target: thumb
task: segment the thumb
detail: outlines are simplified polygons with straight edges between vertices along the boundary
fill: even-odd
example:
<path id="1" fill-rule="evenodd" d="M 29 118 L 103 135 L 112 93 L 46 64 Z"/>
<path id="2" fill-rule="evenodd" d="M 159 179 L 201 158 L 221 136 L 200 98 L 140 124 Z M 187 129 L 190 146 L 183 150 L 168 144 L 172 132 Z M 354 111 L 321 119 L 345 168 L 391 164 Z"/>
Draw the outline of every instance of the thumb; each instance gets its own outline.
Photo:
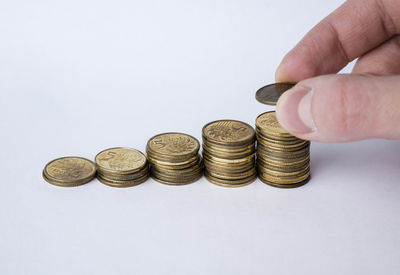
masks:
<path id="1" fill-rule="evenodd" d="M 300 82 L 281 96 L 277 104 L 277 117 L 282 127 L 292 134 L 303 139 L 326 142 L 343 142 L 374 138 L 400 139 L 400 76 L 375 76 L 350 74 L 352 75 L 326 75 L 308 79 Z"/>

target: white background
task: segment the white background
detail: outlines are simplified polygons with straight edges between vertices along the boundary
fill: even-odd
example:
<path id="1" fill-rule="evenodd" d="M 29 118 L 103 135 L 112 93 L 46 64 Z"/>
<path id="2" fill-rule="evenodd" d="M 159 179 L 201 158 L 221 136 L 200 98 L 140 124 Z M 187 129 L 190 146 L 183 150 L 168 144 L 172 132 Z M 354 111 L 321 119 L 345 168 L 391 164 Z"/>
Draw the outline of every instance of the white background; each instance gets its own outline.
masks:
<path id="1" fill-rule="evenodd" d="M 286 0 L 120 1 L 77 0 L 71 1 L 4 1 L 0 2 L 0 127 L 1 154 L 0 215 L 0 274 L 400 274 L 400 142 L 379 140 L 342 144 L 313 143 L 311 156 L 312 180 L 302 188 L 286 190 L 271 187 L 258 180 L 247 187 L 232 189 L 215 186 L 204 179 L 187 186 L 166 186 L 150 180 L 136 187 L 121 189 L 104 186 L 96 180 L 75 189 L 51 186 L 40 177 L 46 162 L 61 156 L 77 155 L 93 159 L 98 152 L 109 147 L 126 146 L 144 150 L 147 140 L 153 135 L 168 131 L 184 132 L 201 139 L 201 127 L 209 121 L 226 118 L 238 119 L 253 125 L 258 114 L 273 109 L 257 102 L 254 97 L 256 89 L 274 81 L 274 72 L 282 57 L 316 23 L 340 5 L 342 1 Z"/>

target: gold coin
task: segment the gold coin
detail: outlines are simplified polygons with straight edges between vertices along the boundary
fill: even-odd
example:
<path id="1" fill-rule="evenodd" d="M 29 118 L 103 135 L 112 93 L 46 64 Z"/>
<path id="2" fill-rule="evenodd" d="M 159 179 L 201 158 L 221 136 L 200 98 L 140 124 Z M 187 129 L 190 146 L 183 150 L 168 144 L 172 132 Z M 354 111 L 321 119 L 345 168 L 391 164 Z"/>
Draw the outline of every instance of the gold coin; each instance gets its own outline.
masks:
<path id="1" fill-rule="evenodd" d="M 236 164 L 235 166 L 231 165 L 224 165 L 216 164 L 212 162 L 209 161 L 205 158 L 204 160 L 205 170 L 209 172 L 215 172 L 234 173 L 238 173 L 247 171 L 251 169 L 255 166 L 255 162 L 254 161 L 250 163 L 238 166 Z"/>
<path id="2" fill-rule="evenodd" d="M 291 171 L 278 171 L 271 169 L 265 168 L 265 167 L 260 170 L 262 173 L 266 173 L 272 176 L 281 177 L 296 177 L 310 171 L 310 166 L 308 165 L 300 169 L 298 169 Z"/>
<path id="3" fill-rule="evenodd" d="M 282 145 L 289 146 L 299 146 L 305 143 L 309 143 L 309 141 L 303 140 L 298 138 L 289 140 L 281 140 L 275 139 L 271 136 L 267 136 L 263 134 L 259 133 L 257 133 L 256 138 L 257 136 L 257 141 L 263 143 L 265 142 L 266 143 L 272 144 L 272 146 L 284 146 Z"/>
<path id="4" fill-rule="evenodd" d="M 255 157 L 255 153 L 254 153 L 243 158 L 237 159 L 232 159 L 222 158 L 216 157 L 213 155 L 208 154 L 206 151 L 203 151 L 203 156 L 207 157 L 209 160 L 217 163 L 221 163 L 229 165 L 238 165 L 252 162 L 253 161 Z"/>
<path id="5" fill-rule="evenodd" d="M 152 160 L 154 160 L 160 162 L 169 163 L 172 165 L 182 165 L 183 163 L 187 163 L 191 161 L 196 158 L 197 158 L 197 154 L 187 155 L 183 156 L 165 155 L 161 155 L 153 152 L 146 148 L 147 158 L 148 156 L 149 161 Z"/>
<path id="6" fill-rule="evenodd" d="M 262 131 L 263 130 L 259 128 L 261 127 L 256 126 L 256 136 L 260 136 L 263 138 L 277 142 L 294 143 L 302 139 L 300 139 L 294 136 L 279 136 L 271 135 L 266 132 Z"/>
<path id="7" fill-rule="evenodd" d="M 197 171 L 190 173 L 192 174 L 168 174 L 157 171 L 158 170 L 153 170 L 152 172 L 152 176 L 153 176 L 166 181 L 177 182 L 183 182 L 190 181 L 195 178 L 197 178 L 204 173 L 202 169 Z"/>
<path id="8" fill-rule="evenodd" d="M 262 114 L 257 117 L 256 121 L 256 125 L 263 133 L 267 133 L 269 135 L 280 137 L 292 137 L 292 135 L 287 132 L 279 123 L 276 117 L 276 115 L 275 111 L 270 111 Z"/>
<path id="9" fill-rule="evenodd" d="M 252 162 L 246 163 L 238 163 L 234 164 L 220 163 L 212 161 L 211 161 L 205 157 L 204 158 L 204 163 L 207 171 L 208 170 L 218 170 L 218 169 L 225 172 L 242 172 L 250 169 L 255 166 L 255 160 L 250 161 Z"/>
<path id="10" fill-rule="evenodd" d="M 96 155 L 95 160 L 97 168 L 100 172 L 101 170 L 103 174 L 131 174 L 141 170 L 147 165 L 147 160 L 144 154 L 139 151 L 135 149 L 118 147 L 114 148 L 107 149 L 103 151 Z"/>
<path id="11" fill-rule="evenodd" d="M 184 185 L 196 182 L 197 181 L 202 177 L 202 173 L 196 175 L 192 178 L 178 179 L 172 179 L 166 178 L 168 179 L 162 178 L 158 178 L 156 175 L 152 174 L 152 178 L 156 181 L 163 184 L 170 185 Z"/>
<path id="12" fill-rule="evenodd" d="M 271 182 L 277 183 L 280 184 L 288 184 L 297 183 L 301 181 L 306 179 L 310 174 L 310 172 L 309 170 L 302 173 L 298 175 L 294 176 L 280 176 L 272 175 L 268 173 L 266 173 L 261 170 L 258 171 L 260 179 L 261 178 L 263 178 Z"/>
<path id="13" fill-rule="evenodd" d="M 202 136 L 206 141 L 211 143 L 223 145 L 238 146 L 249 143 L 253 143 L 255 140 L 255 131 L 251 126 L 246 123 L 240 121 L 232 120 L 219 120 L 208 123 L 204 126 L 202 130 Z"/>
<path id="14" fill-rule="evenodd" d="M 76 186 L 84 184 L 90 181 L 94 178 L 96 173 L 96 169 L 94 163 L 87 159 L 79 157 L 62 157 L 54 160 L 48 163 L 45 167 L 43 171 L 43 178 L 48 182 L 54 185 L 68 187 Z"/>
<path id="15" fill-rule="evenodd" d="M 256 174 L 248 178 L 237 180 L 228 180 L 220 179 L 216 177 L 214 177 L 208 173 L 206 171 L 205 175 L 206 179 L 210 182 L 217 185 L 225 187 L 240 187 L 248 185 L 255 181 L 257 177 Z"/>
<path id="16" fill-rule="evenodd" d="M 211 150 L 212 151 L 217 151 L 223 153 L 239 153 L 247 151 L 252 150 L 255 148 L 255 140 L 249 143 L 244 144 L 239 146 L 225 145 L 215 144 L 204 139 L 204 136 L 203 139 L 203 149 L 206 148 Z"/>
<path id="17" fill-rule="evenodd" d="M 299 159 L 291 159 L 285 160 L 287 159 L 282 159 L 266 157 L 259 155 L 258 154 L 257 161 L 259 163 L 261 163 L 265 165 L 285 166 L 289 166 L 300 165 L 305 163 L 309 163 L 310 159 L 311 158 L 307 157 Z"/>
<path id="18" fill-rule="evenodd" d="M 222 158 L 233 159 L 243 158 L 249 155 L 254 154 L 256 150 L 254 145 L 248 149 L 237 151 L 220 150 L 215 148 L 210 147 L 204 143 L 203 144 L 203 150 L 207 152 L 207 153 L 216 157 Z"/>
<path id="19" fill-rule="evenodd" d="M 146 166 L 143 170 L 130 174 L 123 174 L 119 175 L 115 174 L 105 174 L 100 171 L 97 171 L 97 175 L 107 180 L 118 181 L 125 181 L 134 180 L 140 178 L 149 173 L 150 170 L 148 166 Z"/>
<path id="20" fill-rule="evenodd" d="M 305 144 L 300 147 L 290 148 L 280 148 L 276 147 L 266 146 L 262 143 L 259 143 L 257 147 L 258 152 L 266 152 L 279 155 L 279 154 L 284 155 L 292 155 L 297 154 L 297 155 L 305 152 L 309 152 L 310 148 L 310 144 L 308 143 Z"/>
<path id="21" fill-rule="evenodd" d="M 153 171 L 153 172 L 151 175 L 156 178 L 161 180 L 179 184 L 179 183 L 192 182 L 193 182 L 194 179 L 198 179 L 203 175 L 203 171 L 199 171 L 190 175 L 177 175 L 171 176 L 173 175 L 168 175 L 160 173 Z"/>
<path id="22" fill-rule="evenodd" d="M 275 187 L 284 188 L 294 188 L 302 186 L 309 182 L 309 181 L 311 177 L 312 176 L 308 176 L 306 179 L 297 183 L 287 184 L 280 184 L 272 182 L 269 181 L 265 179 L 260 177 L 260 180 L 264 183 Z"/>
<path id="23" fill-rule="evenodd" d="M 273 143 L 266 141 L 259 141 L 259 144 L 262 144 L 263 147 L 266 147 L 272 150 L 275 149 L 279 150 L 294 151 L 303 148 L 308 145 L 308 141 L 304 141 L 300 143 L 294 144 L 277 143 Z"/>
<path id="24" fill-rule="evenodd" d="M 235 172 L 236 173 L 224 173 L 220 171 L 207 171 L 208 175 L 209 175 L 213 177 L 225 180 L 239 180 L 248 178 L 254 176 L 256 173 L 256 168 L 254 167 L 250 169 L 250 170 L 239 173 Z"/>
<path id="25" fill-rule="evenodd" d="M 200 160 L 194 165 L 193 165 L 190 167 L 182 169 L 177 169 L 175 170 L 171 169 L 167 169 L 157 166 L 152 166 L 152 172 L 155 172 L 168 175 L 187 175 L 189 176 L 199 171 L 203 170 L 203 164 L 201 160 Z"/>
<path id="26" fill-rule="evenodd" d="M 150 154 L 154 156 L 159 156 L 159 159 L 167 158 L 168 161 L 171 157 L 176 159 L 179 158 L 183 159 L 191 157 L 197 155 L 200 145 L 198 141 L 193 137 L 189 135 L 181 133 L 174 133 L 165 133 L 157 135 L 153 137 L 149 140 L 147 144 L 146 151 Z"/>
<path id="27" fill-rule="evenodd" d="M 149 162 L 154 166 L 155 166 L 166 169 L 171 169 L 175 170 L 184 169 L 192 166 L 199 162 L 200 156 L 199 154 L 185 161 L 181 162 L 172 162 L 159 160 L 149 155 L 148 156 Z"/>
<path id="28" fill-rule="evenodd" d="M 109 186 L 114 187 L 121 187 L 119 188 L 126 187 L 130 187 L 138 185 L 146 181 L 149 177 L 149 172 L 141 177 L 133 180 L 123 180 L 125 181 L 119 180 L 114 180 L 105 178 L 100 175 L 97 176 L 97 179 L 102 183 Z"/>

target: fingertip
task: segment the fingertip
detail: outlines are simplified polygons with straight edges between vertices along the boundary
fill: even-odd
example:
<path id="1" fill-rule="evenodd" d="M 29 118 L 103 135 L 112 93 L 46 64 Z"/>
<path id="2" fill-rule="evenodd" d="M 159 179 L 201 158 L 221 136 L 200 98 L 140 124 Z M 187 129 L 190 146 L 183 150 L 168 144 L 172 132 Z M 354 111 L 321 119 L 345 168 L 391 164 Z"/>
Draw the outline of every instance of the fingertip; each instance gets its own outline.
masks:
<path id="1" fill-rule="evenodd" d="M 308 78 L 316 76 L 318 73 L 318 68 L 315 67 L 309 54 L 303 51 L 298 46 L 293 49 L 284 57 L 279 65 L 276 70 L 275 75 L 276 82 L 298 82 Z"/>
<path id="2" fill-rule="evenodd" d="M 316 128 L 312 117 L 311 110 L 311 106 L 313 91 L 308 87 L 306 87 L 297 85 L 284 93 L 280 98 L 277 103 L 277 118 L 282 127 L 291 133 L 296 135 L 314 132 Z"/>
<path id="3" fill-rule="evenodd" d="M 282 69 L 282 64 L 283 60 L 278 66 L 275 72 L 275 79 L 276 83 L 283 82 L 285 82 L 284 72 L 283 74 Z"/>

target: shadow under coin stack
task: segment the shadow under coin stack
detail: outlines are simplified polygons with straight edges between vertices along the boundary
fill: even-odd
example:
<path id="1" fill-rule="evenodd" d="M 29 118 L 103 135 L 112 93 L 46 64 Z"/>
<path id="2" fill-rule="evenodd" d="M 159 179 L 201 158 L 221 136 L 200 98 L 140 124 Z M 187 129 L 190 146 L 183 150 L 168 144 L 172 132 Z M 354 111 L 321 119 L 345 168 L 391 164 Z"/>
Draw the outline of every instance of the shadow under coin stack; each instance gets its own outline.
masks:
<path id="1" fill-rule="evenodd" d="M 256 179 L 255 158 L 255 131 L 251 126 L 243 122 L 232 120 L 220 120 L 209 123 L 203 127 L 202 131 L 203 147 L 203 158 L 205 166 L 205 176 L 211 182 L 218 185 L 228 187 L 237 187 L 246 185 L 251 183 Z"/>
<path id="2" fill-rule="evenodd" d="M 200 145 L 196 138 L 189 135 L 181 133 L 165 133 L 154 136 L 147 143 L 146 151 L 148 159 L 151 165 L 151 172 L 153 179 L 161 183 L 171 185 L 182 185 L 194 182 L 201 178 L 203 174 L 203 164 L 199 152 Z"/>
<path id="3" fill-rule="evenodd" d="M 95 160 L 97 171 L 97 179 L 104 184 L 114 187 L 129 187 L 137 185 L 147 180 L 149 176 L 149 167 L 148 162 L 144 154 L 137 150 L 128 148 L 118 148 L 113 148 L 105 150 L 96 155 Z"/>
<path id="4" fill-rule="evenodd" d="M 276 118 L 275 111 L 264 113 L 257 117 L 256 122 L 257 144 L 257 165 L 259 178 L 265 183 L 273 186 L 286 188 L 297 187 L 302 185 L 308 182 L 310 178 L 310 142 L 303 140 L 291 135 L 281 127 Z"/>

